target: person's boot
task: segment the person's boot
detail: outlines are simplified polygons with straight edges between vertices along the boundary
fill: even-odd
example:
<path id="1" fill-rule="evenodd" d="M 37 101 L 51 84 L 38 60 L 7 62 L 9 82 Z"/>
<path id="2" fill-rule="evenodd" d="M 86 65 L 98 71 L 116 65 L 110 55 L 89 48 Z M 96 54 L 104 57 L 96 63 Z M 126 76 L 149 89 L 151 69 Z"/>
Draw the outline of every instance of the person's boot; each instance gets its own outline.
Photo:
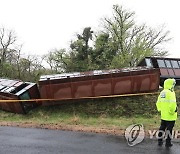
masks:
<path id="1" fill-rule="evenodd" d="M 172 141 L 166 141 L 165 147 L 172 147 L 174 145 L 170 142 Z"/>
<path id="2" fill-rule="evenodd" d="M 162 146 L 163 144 L 163 143 L 162 139 L 159 139 L 158 142 L 158 146 Z"/>
<path id="3" fill-rule="evenodd" d="M 163 144 L 163 142 L 162 141 L 158 141 L 158 146 L 162 146 Z"/>

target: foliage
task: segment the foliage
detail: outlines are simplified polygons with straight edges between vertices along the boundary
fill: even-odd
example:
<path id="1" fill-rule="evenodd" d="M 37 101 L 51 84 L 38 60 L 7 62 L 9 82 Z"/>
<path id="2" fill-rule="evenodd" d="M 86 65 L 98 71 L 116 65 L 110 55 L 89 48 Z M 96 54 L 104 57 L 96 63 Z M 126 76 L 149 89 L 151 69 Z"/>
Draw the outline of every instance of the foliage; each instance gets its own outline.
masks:
<path id="1" fill-rule="evenodd" d="M 28 56 L 25 58 L 20 58 L 18 65 L 18 71 L 16 72 L 19 72 L 18 77 L 18 79 L 22 79 L 21 80 L 34 82 L 38 81 L 40 76 L 45 73 L 45 69 L 42 65 L 42 61 L 41 57 L 35 56 Z"/>
<path id="2" fill-rule="evenodd" d="M 46 55 L 44 55 L 45 59 L 45 61 L 49 64 L 50 68 L 50 73 L 58 73 L 63 72 L 63 68 L 67 69 L 66 68 L 66 58 L 64 56 L 66 52 L 66 50 L 64 49 L 59 49 L 61 50 L 53 49 L 55 50 L 51 51 Z"/>
<path id="3" fill-rule="evenodd" d="M 103 33 L 98 34 L 96 38 L 95 43 L 94 49 L 91 55 L 92 65 L 93 65 L 95 69 L 105 69 L 110 68 L 111 63 L 113 58 L 116 54 L 116 50 L 114 45 L 111 42 L 109 38 L 109 34 L 107 33 L 101 32 Z"/>
<path id="4" fill-rule="evenodd" d="M 86 71 L 91 69 L 91 65 L 90 56 L 92 52 L 92 48 L 89 45 L 89 41 L 92 40 L 92 35 L 93 31 L 91 31 L 91 27 L 85 27 L 82 34 L 77 34 L 77 40 L 71 42 L 70 47 L 71 48 L 70 53 L 68 56 L 69 62 L 71 63 L 67 63 L 67 66 L 71 66 L 66 70 L 66 72 L 73 71 Z"/>
<path id="5" fill-rule="evenodd" d="M 0 28 L 0 76 L 3 77 L 13 79 L 20 79 L 26 81 L 30 81 L 35 82 L 39 80 L 39 76 L 44 73 L 42 64 L 42 58 L 40 58 L 34 55 L 35 56 L 31 56 L 23 57 L 21 54 L 22 45 L 17 44 L 17 37 L 14 31 L 13 30 L 9 30 L 4 28 Z"/>
<path id="6" fill-rule="evenodd" d="M 70 45 L 70 50 L 68 51 L 61 52 L 60 56 L 56 53 L 62 50 L 61 48 L 59 51 L 52 51 L 51 53 L 56 62 L 56 69 L 52 69 L 57 72 L 57 68 L 61 69 L 65 72 L 76 72 L 92 70 L 99 69 L 107 69 L 114 68 L 131 67 L 136 66 L 144 57 L 149 56 L 167 56 L 167 51 L 162 50 L 162 44 L 169 41 L 171 39 L 167 36 L 169 35 L 169 31 L 164 31 L 164 28 L 158 29 L 149 28 L 145 24 L 138 26 L 135 21 L 134 14 L 136 13 L 125 10 L 122 6 L 114 5 L 113 8 L 113 16 L 110 18 L 103 18 L 103 31 L 97 32 L 97 36 L 91 29 L 91 27 L 87 27 L 83 30 L 82 34 L 77 34 L 76 40 L 72 41 Z M 88 46 L 93 37 L 94 39 L 94 43 L 92 47 Z M 48 58 L 52 58 L 50 54 Z M 52 65 L 53 63 L 49 64 Z"/>
<path id="7" fill-rule="evenodd" d="M 120 67 L 127 67 L 136 66 L 144 57 L 149 56 L 163 56 L 167 55 L 167 51 L 163 51 L 160 46 L 171 39 L 168 37 L 169 31 L 164 32 L 163 28 L 159 30 L 157 30 L 147 27 L 145 24 L 140 26 L 137 25 L 134 18 L 135 13 L 125 10 L 122 6 L 114 5 L 113 8 L 113 17 L 111 18 L 104 18 L 103 22 L 104 22 L 105 33 L 109 34 L 110 43 L 114 48 L 116 52 L 117 53 L 111 52 L 115 56 L 112 60 L 111 67 L 115 68 Z"/>

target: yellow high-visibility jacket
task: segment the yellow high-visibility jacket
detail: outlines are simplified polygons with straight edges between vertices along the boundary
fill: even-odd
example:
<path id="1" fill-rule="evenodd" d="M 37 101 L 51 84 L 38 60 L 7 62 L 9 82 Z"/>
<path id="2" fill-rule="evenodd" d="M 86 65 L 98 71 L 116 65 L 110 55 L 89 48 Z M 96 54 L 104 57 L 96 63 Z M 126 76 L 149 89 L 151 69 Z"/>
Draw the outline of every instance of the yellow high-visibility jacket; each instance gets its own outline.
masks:
<path id="1" fill-rule="evenodd" d="M 159 96 L 158 97 L 157 104 L 156 102 L 157 109 L 161 114 L 161 118 L 162 120 L 171 121 L 175 121 L 177 118 L 177 109 L 176 96 L 174 91 L 174 87 L 176 82 L 175 83 L 175 79 L 166 79 L 164 82 L 164 90 L 162 91 L 161 92 Z"/>

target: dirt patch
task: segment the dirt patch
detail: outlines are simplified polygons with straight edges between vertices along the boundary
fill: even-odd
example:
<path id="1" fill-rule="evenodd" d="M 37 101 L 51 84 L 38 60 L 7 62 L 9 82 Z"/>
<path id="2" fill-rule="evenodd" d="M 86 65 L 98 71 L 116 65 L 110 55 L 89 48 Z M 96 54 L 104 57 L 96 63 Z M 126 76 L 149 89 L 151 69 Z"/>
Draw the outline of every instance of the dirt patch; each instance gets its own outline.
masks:
<path id="1" fill-rule="evenodd" d="M 88 132 L 99 133 L 115 135 L 120 136 L 124 136 L 124 130 L 114 127 L 115 128 L 98 127 L 99 128 L 91 126 L 75 125 L 71 125 L 55 124 L 41 124 L 30 122 L 0 122 L 0 126 L 9 126 L 13 127 L 30 128 L 38 128 L 45 129 L 58 130 L 75 131 Z"/>
<path id="2" fill-rule="evenodd" d="M 125 130 L 123 129 L 117 128 L 119 127 L 114 127 L 114 126 L 110 128 L 106 127 L 102 127 L 98 126 L 98 127 L 79 125 L 70 125 L 49 123 L 50 124 L 43 124 L 32 122 L 0 122 L 0 126 L 20 127 L 23 128 L 36 128 L 43 129 L 58 130 L 71 131 L 88 132 L 97 133 L 113 135 L 120 136 L 124 136 L 125 134 Z M 145 130 L 145 136 L 149 138 L 150 136 L 150 135 L 148 131 L 149 130 Z M 177 137 L 180 138 L 180 136 Z M 155 128 L 154 130 L 156 130 Z"/>

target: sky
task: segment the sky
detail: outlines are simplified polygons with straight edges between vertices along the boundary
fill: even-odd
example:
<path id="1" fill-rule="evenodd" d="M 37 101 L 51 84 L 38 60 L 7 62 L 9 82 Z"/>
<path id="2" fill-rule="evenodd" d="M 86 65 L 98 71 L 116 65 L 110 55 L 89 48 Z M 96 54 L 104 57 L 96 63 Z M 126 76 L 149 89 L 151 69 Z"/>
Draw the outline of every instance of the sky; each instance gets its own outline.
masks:
<path id="1" fill-rule="evenodd" d="M 139 25 L 145 23 L 148 27 L 157 28 L 162 26 L 160 25 L 165 25 L 165 30 L 171 31 L 169 36 L 173 39 L 168 43 L 164 44 L 164 48 L 169 51 L 170 57 L 176 57 L 180 58 L 180 53 L 179 55 L 180 47 L 179 45 L 180 41 L 180 23 L 178 17 L 180 13 L 179 5 L 180 3 L 178 0 L 109 0 L 0 0 L 0 27 L 5 27 L 3 28 L 14 30 L 18 38 L 17 39 L 20 44 L 23 44 L 22 51 L 28 55 L 30 54 L 41 55 L 48 53 L 49 50 L 64 48 L 68 48 L 71 40 L 75 38 L 76 34 L 82 32 L 83 28 L 87 27 L 91 27 L 95 31 L 99 29 L 102 17 L 112 17 L 112 5 L 117 4 L 122 5 L 126 9 L 135 12 L 135 19 Z"/>

